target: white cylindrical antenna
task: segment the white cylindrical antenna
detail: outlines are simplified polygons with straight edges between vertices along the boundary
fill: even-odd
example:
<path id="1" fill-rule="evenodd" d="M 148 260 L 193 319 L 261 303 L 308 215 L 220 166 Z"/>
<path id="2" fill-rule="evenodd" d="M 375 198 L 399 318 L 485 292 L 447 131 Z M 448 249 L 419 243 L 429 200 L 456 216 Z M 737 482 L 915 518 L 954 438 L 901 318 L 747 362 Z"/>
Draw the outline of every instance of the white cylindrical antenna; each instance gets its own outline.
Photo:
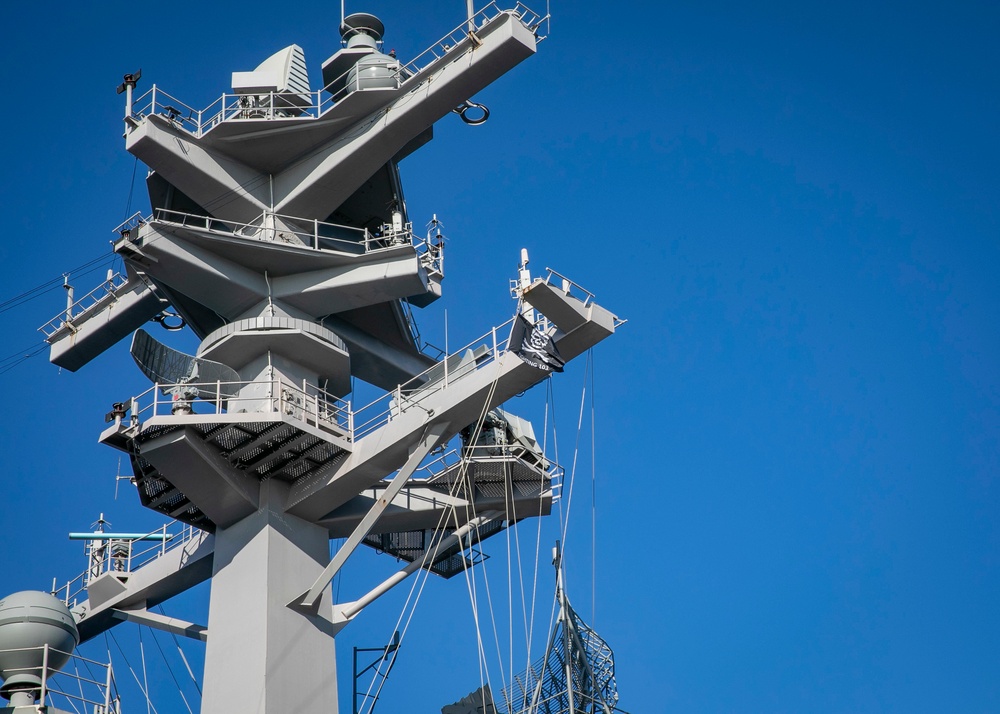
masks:
<path id="1" fill-rule="evenodd" d="M 63 286 L 67 293 L 66 322 L 70 322 L 72 319 L 72 309 L 74 302 L 74 290 L 73 286 L 69 284 L 68 279 L 69 275 L 68 273 L 64 275 L 64 282 Z"/>
<path id="2" fill-rule="evenodd" d="M 518 292 L 523 296 L 524 291 L 531 285 L 531 275 L 528 267 L 529 263 L 529 258 L 527 248 L 522 248 L 520 252 L 521 261 L 519 266 L 518 283 Z M 522 308 L 521 312 L 524 317 L 534 323 L 534 312 L 530 305 L 526 302 L 522 302 Z"/>
<path id="3" fill-rule="evenodd" d="M 519 287 L 523 290 L 529 286 L 531 282 L 530 270 L 528 269 L 529 261 L 528 252 L 526 248 L 522 248 L 520 254 L 521 261 L 519 267 Z"/>
<path id="4" fill-rule="evenodd" d="M 474 32 L 476 28 L 474 18 L 475 11 L 474 10 L 474 0 L 467 0 L 468 32 Z"/>
<path id="5" fill-rule="evenodd" d="M 130 124 L 135 127 L 135 123 L 129 121 L 133 119 L 133 91 L 142 75 L 141 67 L 137 72 L 123 75 L 123 82 L 117 87 L 117 94 L 125 93 L 126 99 L 125 116 L 126 124 Z"/>

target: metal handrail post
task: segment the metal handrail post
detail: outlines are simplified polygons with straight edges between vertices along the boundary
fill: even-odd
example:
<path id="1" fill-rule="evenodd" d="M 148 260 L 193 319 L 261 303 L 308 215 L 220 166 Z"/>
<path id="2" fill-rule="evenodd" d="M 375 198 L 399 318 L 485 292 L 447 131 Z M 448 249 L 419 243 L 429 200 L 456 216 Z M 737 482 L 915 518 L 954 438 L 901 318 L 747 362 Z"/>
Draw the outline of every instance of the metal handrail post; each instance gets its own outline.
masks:
<path id="1" fill-rule="evenodd" d="M 217 380 L 216 405 L 216 414 L 221 414 L 221 408 L 222 410 L 221 401 L 221 380 Z"/>
<path id="2" fill-rule="evenodd" d="M 152 415 L 153 417 L 157 416 L 158 408 L 158 403 L 159 383 L 155 381 L 153 389 L 153 406 Z"/>
<path id="3" fill-rule="evenodd" d="M 47 692 L 47 679 L 49 655 L 49 646 L 47 642 L 43 646 L 43 657 L 42 668 L 41 685 L 39 706 L 44 706 Z"/>
<path id="4" fill-rule="evenodd" d="M 110 660 L 109 662 L 106 676 L 105 687 L 104 710 L 105 714 L 109 714 L 110 702 L 110 697 L 112 682 L 112 674 Z"/>

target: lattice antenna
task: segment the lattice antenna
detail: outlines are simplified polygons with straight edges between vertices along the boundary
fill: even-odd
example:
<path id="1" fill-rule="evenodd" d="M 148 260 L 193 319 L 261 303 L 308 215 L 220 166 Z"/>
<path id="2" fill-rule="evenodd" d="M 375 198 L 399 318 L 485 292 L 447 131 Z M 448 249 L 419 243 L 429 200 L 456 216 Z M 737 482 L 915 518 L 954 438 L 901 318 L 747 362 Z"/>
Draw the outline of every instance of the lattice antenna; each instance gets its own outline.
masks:
<path id="1" fill-rule="evenodd" d="M 565 590 L 560 547 L 558 541 L 553 551 L 553 564 L 556 570 L 557 586 L 556 596 L 559 604 L 559 615 L 541 660 L 534 663 L 503 692 L 506 711 L 512 714 L 611 714 L 621 711 L 617 708 L 618 696 L 614 670 L 614 653 L 601 637 L 582 621 L 573 609 Z"/>
<path id="2" fill-rule="evenodd" d="M 115 482 L 115 492 L 114 499 L 117 500 L 119 484 L 122 480 L 127 480 L 134 485 L 136 484 L 136 477 L 132 474 L 123 475 L 121 472 L 121 457 L 119 457 L 116 471 Z"/>

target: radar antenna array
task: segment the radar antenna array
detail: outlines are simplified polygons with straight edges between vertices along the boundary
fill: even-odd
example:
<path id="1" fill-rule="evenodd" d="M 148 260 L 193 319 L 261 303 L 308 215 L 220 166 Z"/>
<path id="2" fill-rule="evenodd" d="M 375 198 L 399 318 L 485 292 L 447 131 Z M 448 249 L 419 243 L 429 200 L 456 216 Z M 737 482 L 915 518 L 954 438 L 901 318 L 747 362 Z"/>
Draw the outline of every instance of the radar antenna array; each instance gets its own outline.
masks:
<path id="1" fill-rule="evenodd" d="M 183 393 L 191 398 L 195 396 L 213 402 L 217 395 L 224 399 L 234 398 L 238 393 L 241 385 L 238 373 L 230 367 L 222 363 L 185 354 L 161 343 L 144 330 L 140 329 L 135 332 L 130 350 L 131 355 L 144 374 L 159 387 L 164 395 Z"/>

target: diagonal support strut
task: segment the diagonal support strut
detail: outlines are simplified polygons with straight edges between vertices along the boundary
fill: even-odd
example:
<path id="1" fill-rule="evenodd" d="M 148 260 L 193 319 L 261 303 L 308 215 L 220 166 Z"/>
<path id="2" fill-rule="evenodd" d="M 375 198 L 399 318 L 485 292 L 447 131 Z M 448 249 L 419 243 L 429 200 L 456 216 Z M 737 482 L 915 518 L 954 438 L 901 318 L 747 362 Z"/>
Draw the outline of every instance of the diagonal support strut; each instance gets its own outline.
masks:
<path id="1" fill-rule="evenodd" d="M 421 440 L 410 454 L 405 464 L 401 467 L 379 499 L 375 502 L 308 591 L 288 604 L 290 608 L 305 612 L 317 613 L 322 593 L 357 547 L 369 533 L 371 529 L 423 460 L 438 444 L 448 431 L 449 422 L 441 422 L 433 425 L 426 429 Z"/>

